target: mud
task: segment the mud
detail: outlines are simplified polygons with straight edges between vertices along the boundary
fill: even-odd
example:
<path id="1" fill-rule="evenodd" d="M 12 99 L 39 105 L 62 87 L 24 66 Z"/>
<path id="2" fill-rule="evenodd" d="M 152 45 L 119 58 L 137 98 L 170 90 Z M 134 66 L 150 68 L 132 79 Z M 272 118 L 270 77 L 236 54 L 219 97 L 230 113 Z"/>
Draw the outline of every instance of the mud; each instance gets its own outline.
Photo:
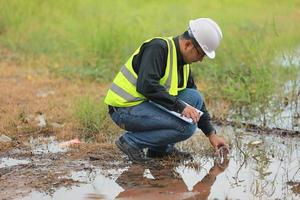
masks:
<path id="1" fill-rule="evenodd" d="M 48 194 L 52 194 L 57 189 L 61 187 L 67 187 L 81 183 L 81 180 L 74 180 L 71 175 L 79 171 L 92 171 L 94 163 L 97 166 L 101 160 L 101 168 L 110 168 L 116 166 L 110 160 L 122 160 L 119 153 L 106 144 L 83 144 L 65 148 L 61 148 L 53 136 L 44 138 L 40 137 L 35 139 L 31 138 L 22 146 L 0 154 L 0 177 L 1 199 L 19 199 L 27 195 L 32 191 L 39 191 Z M 94 158 L 92 162 L 91 158 Z M 121 164 L 117 166 L 122 166 Z"/>
<path id="2" fill-rule="evenodd" d="M 299 187 L 300 177 L 300 152 L 299 148 L 300 142 L 294 138 L 275 135 L 267 135 L 248 132 L 242 129 L 236 129 L 230 127 L 219 127 L 218 132 L 230 141 L 231 151 L 229 158 L 219 161 L 216 157 L 206 138 L 202 133 L 198 133 L 187 141 L 178 144 L 178 148 L 193 153 L 194 160 L 182 160 L 171 158 L 160 160 L 154 160 L 148 163 L 140 165 L 133 164 L 111 144 L 100 144 L 82 143 L 61 149 L 58 141 L 54 137 L 32 138 L 23 146 L 9 151 L 1 153 L 0 182 L 0 189 L 1 199 L 107 199 L 221 199 L 296 199 L 300 197 Z"/>

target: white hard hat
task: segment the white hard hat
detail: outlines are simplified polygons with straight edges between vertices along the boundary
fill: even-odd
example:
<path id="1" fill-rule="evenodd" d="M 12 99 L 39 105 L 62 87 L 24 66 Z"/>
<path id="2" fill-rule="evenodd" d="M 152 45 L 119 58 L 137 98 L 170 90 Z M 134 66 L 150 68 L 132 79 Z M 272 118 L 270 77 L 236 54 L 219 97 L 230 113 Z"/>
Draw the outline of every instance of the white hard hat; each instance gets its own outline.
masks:
<path id="1" fill-rule="evenodd" d="M 220 28 L 216 22 L 211 19 L 207 18 L 197 18 L 199 19 L 191 20 L 189 23 L 189 27 L 188 31 L 191 36 L 195 39 L 207 56 L 212 59 L 215 57 L 215 51 L 219 45 L 222 38 L 222 32 Z"/>

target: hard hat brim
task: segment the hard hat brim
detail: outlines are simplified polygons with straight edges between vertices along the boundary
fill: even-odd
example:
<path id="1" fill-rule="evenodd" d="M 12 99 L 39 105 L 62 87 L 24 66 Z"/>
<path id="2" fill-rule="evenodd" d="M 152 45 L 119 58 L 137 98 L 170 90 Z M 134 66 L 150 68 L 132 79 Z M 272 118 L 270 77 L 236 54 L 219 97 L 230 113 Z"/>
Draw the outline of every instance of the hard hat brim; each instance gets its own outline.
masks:
<path id="1" fill-rule="evenodd" d="M 203 50 L 208 58 L 213 59 L 215 58 L 215 51 L 210 52 L 206 51 Z"/>

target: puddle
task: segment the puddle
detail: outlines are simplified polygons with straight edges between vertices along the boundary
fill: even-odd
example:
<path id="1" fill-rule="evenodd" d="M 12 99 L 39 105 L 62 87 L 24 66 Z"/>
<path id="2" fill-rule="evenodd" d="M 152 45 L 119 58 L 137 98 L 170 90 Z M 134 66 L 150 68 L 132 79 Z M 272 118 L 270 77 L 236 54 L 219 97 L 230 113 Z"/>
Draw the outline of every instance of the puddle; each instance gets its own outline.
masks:
<path id="1" fill-rule="evenodd" d="M 291 80 L 287 81 L 283 87 L 285 92 L 284 94 L 287 101 L 280 104 L 282 105 L 273 106 L 275 109 L 275 111 L 270 108 L 260 115 L 251 120 L 241 120 L 241 122 L 248 124 L 253 124 L 259 126 L 263 126 L 269 128 L 276 128 L 293 131 L 300 131 L 300 86 L 299 88 L 300 82 L 300 74 L 297 80 Z M 231 121 L 236 121 L 230 117 L 226 120 Z M 232 110 L 232 114 L 236 113 L 236 111 Z M 274 98 L 278 98 L 275 95 Z"/>
<path id="2" fill-rule="evenodd" d="M 282 112 L 276 115 L 273 113 L 267 113 L 266 118 L 267 126 L 272 128 L 275 127 L 283 129 L 293 130 L 296 131 L 300 131 L 300 87 L 299 89 L 300 81 L 300 76 L 299 74 L 298 79 L 294 80 L 287 81 L 283 87 L 285 92 L 285 95 L 288 100 L 282 108 Z M 283 53 L 283 55 L 277 57 L 278 59 L 274 61 L 275 65 L 276 63 L 284 67 L 300 67 L 300 45 L 291 53 Z"/>
<path id="3" fill-rule="evenodd" d="M 291 191 L 287 183 L 290 181 L 296 182 L 300 180 L 300 176 L 299 172 L 300 168 L 300 153 L 299 149 L 300 141 L 298 141 L 293 138 L 284 138 L 270 135 L 270 136 L 246 133 L 241 132 L 237 135 L 233 144 L 233 149 L 229 165 L 225 172 L 216 178 L 218 179 L 213 186 L 211 191 L 212 197 L 220 199 L 225 199 L 225 197 L 232 199 L 238 198 L 243 199 L 296 199 L 300 197 L 300 194 L 296 194 Z"/>
<path id="4" fill-rule="evenodd" d="M 24 200 L 57 199 L 68 199 L 77 200 L 93 198 L 94 199 L 114 199 L 121 192 L 125 190 L 121 187 L 115 182 L 118 177 L 121 173 L 127 169 L 125 167 L 124 169 L 112 170 L 103 170 L 97 169 L 93 171 L 83 171 L 73 172 L 69 178 L 73 179 L 75 181 L 86 182 L 77 186 L 73 186 L 69 188 L 63 188 L 56 190 L 51 196 L 43 193 L 37 192 L 33 192 L 28 196 L 22 199 Z"/>
<path id="5" fill-rule="evenodd" d="M 299 46 L 291 53 L 286 53 L 286 52 L 281 55 L 275 58 L 278 58 L 276 59 L 275 59 L 274 64 L 279 64 L 284 67 L 299 66 L 300 66 L 300 46 Z"/>
<path id="6" fill-rule="evenodd" d="M 23 165 L 28 164 L 32 161 L 28 160 L 21 160 L 17 159 L 9 158 L 4 157 L 6 158 L 1 158 L 0 161 L 0 168 L 10 167 L 18 165 Z"/>
<path id="7" fill-rule="evenodd" d="M 51 137 L 44 138 L 44 137 L 35 138 L 31 138 L 29 142 L 29 146 L 30 146 L 34 155 L 38 155 L 52 153 L 62 153 L 68 151 L 68 147 L 59 144 L 63 144 L 58 142 L 55 137 Z"/>
<path id="8" fill-rule="evenodd" d="M 276 128 L 294 131 L 300 131 L 300 86 L 299 88 L 300 82 L 300 74 L 298 74 L 298 78 L 295 78 L 295 80 L 290 80 L 286 82 L 283 86 L 284 92 L 284 96 L 285 100 L 279 105 L 269 102 L 270 106 L 266 111 L 259 116 L 251 120 L 245 120 L 247 121 L 242 120 L 242 122 L 248 123 L 260 126 L 264 126 L 268 128 Z M 289 52 L 284 52 L 280 55 L 276 56 L 273 62 L 274 65 L 279 65 L 286 68 L 290 67 L 294 67 L 299 69 L 300 65 L 300 45 L 292 52 L 288 53 Z M 278 99 L 275 93 L 273 98 Z M 232 113 L 237 113 L 234 109 Z M 233 121 L 229 117 L 228 121 Z"/>
<path id="9" fill-rule="evenodd" d="M 281 105 L 281 110 L 282 111 L 277 114 L 276 114 L 272 112 L 267 112 L 264 117 L 263 115 L 260 119 L 256 119 L 250 122 L 251 123 L 261 125 L 261 122 L 265 121 L 265 126 L 269 128 L 277 128 L 296 131 L 300 131 L 300 87 L 299 89 L 300 81 L 300 75 L 297 80 L 293 81 L 289 81 L 284 85 L 286 98 L 290 100 L 285 105 Z"/>
<path id="10" fill-rule="evenodd" d="M 245 132 L 239 129 L 235 130 L 230 127 L 219 128 L 218 131 L 231 138 L 232 147 L 229 160 L 224 160 L 222 164 L 217 162 L 210 156 L 200 156 L 199 153 L 194 155 L 194 161 L 176 162 L 157 162 L 146 165 L 135 165 L 131 164 L 127 167 L 119 169 L 102 170 L 94 166 L 91 169 L 74 172 L 67 177 L 80 182 L 79 185 L 66 188 L 64 187 L 57 190 L 50 196 L 39 192 L 33 192 L 23 199 L 25 200 L 46 199 L 119 199 L 153 199 L 157 200 L 180 199 L 295 199 L 300 198 L 300 152 L 299 148 L 300 142 L 294 138 L 274 136 L 272 135 L 261 135 Z M 200 141 L 204 138 L 200 136 L 195 136 L 191 140 L 181 144 L 183 147 L 193 146 L 193 152 L 202 152 L 203 146 Z"/>

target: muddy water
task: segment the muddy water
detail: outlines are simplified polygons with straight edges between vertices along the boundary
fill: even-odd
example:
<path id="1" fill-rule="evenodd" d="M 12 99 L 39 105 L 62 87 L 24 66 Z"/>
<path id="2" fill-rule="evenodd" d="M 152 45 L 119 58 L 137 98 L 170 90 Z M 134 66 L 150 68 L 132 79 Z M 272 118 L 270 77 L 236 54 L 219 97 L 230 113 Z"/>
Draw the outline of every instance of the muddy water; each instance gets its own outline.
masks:
<path id="1" fill-rule="evenodd" d="M 31 162 L 29 161 L 31 160 L 22 160 L 10 158 L 3 157 L 5 158 L 1 158 L 0 161 L 0 168 L 5 168 L 14 166 L 19 165 L 23 165 L 21 164 L 25 165 Z"/>
<path id="2" fill-rule="evenodd" d="M 31 147 L 32 151 L 32 153 L 36 155 L 40 155 L 52 153 L 63 153 L 67 151 L 69 149 L 66 147 L 64 147 L 57 142 L 55 137 L 53 136 L 49 137 L 45 137 L 47 138 L 40 137 L 36 138 L 31 138 L 29 142 L 29 146 Z"/>
<path id="3" fill-rule="evenodd" d="M 85 199 L 89 199 L 91 196 L 91 199 L 113 199 L 121 192 L 125 190 L 115 182 L 116 178 L 115 175 L 119 176 L 124 170 L 118 169 L 120 170 L 110 170 L 108 171 L 96 169 L 95 171 L 91 172 L 86 171 L 72 172 L 71 178 L 78 181 L 86 182 L 89 184 L 82 184 L 78 186 L 74 186 L 66 188 L 59 189 L 52 194 L 51 195 L 47 195 L 43 193 L 37 192 L 33 192 L 28 196 L 22 199 L 26 200 L 55 199 L 59 200 L 60 199 L 70 199 L 74 200 Z"/>
<path id="4" fill-rule="evenodd" d="M 290 80 L 286 82 L 284 86 L 284 94 L 288 102 L 285 102 L 282 108 L 282 112 L 276 115 L 269 113 L 267 115 L 267 126 L 272 127 L 277 127 L 279 128 L 300 131 L 300 86 L 299 88 L 300 82 L 300 75 L 298 72 L 298 78 L 295 80 Z M 288 68 L 295 67 L 299 69 L 300 65 L 300 45 L 291 53 L 287 53 L 285 52 L 281 54 L 282 55 L 275 58 L 279 59 L 274 62 L 282 66 L 283 67 Z"/>
<path id="5" fill-rule="evenodd" d="M 207 149 L 208 144 L 204 137 L 198 134 L 190 139 L 190 140 L 179 145 L 181 148 L 192 151 L 194 155 L 194 161 L 173 161 L 175 160 L 156 161 L 143 165 L 135 165 L 128 163 L 125 167 L 112 169 L 103 169 L 99 166 L 92 166 L 87 170 L 73 171 L 71 175 L 60 177 L 63 178 L 70 178 L 81 183 L 71 187 L 62 187 L 54 191 L 49 195 L 35 191 L 23 198 L 24 200 L 51 199 L 145 199 L 165 200 L 172 199 L 263 199 L 300 199 L 300 152 L 299 148 L 300 142 L 299 138 L 283 138 L 278 136 L 266 135 L 259 135 L 252 133 L 248 133 L 241 130 L 235 130 L 230 127 L 219 128 L 219 132 L 226 136 L 231 141 L 231 152 L 228 160 L 219 159 L 214 156 L 211 150 Z"/>
<path id="6" fill-rule="evenodd" d="M 288 81 L 283 85 L 283 89 L 284 93 L 283 94 L 285 98 L 284 102 L 280 105 L 275 105 L 271 102 L 268 104 L 273 106 L 269 108 L 260 116 L 258 116 L 252 120 L 245 122 L 249 123 L 254 124 L 261 126 L 265 126 L 269 128 L 277 128 L 295 131 L 300 131 L 300 86 L 299 88 L 300 82 L 300 75 L 299 71 L 300 67 L 300 45 L 291 52 L 282 52 L 276 56 L 272 64 L 276 66 L 280 65 L 285 68 L 298 68 L 298 78 L 293 79 Z M 278 99 L 277 94 L 274 94 L 274 99 Z"/>
<path id="7" fill-rule="evenodd" d="M 297 80 L 290 81 L 292 80 L 286 82 L 284 86 L 285 94 L 286 97 L 289 101 L 285 103 L 285 104 L 281 106 L 281 112 L 277 113 L 267 112 L 264 117 L 266 122 L 266 126 L 272 128 L 279 128 L 289 130 L 300 131 L 300 86 L 299 88 L 300 82 L 300 74 Z M 259 121 L 263 121 L 263 117 L 260 119 L 256 119 Z"/>

